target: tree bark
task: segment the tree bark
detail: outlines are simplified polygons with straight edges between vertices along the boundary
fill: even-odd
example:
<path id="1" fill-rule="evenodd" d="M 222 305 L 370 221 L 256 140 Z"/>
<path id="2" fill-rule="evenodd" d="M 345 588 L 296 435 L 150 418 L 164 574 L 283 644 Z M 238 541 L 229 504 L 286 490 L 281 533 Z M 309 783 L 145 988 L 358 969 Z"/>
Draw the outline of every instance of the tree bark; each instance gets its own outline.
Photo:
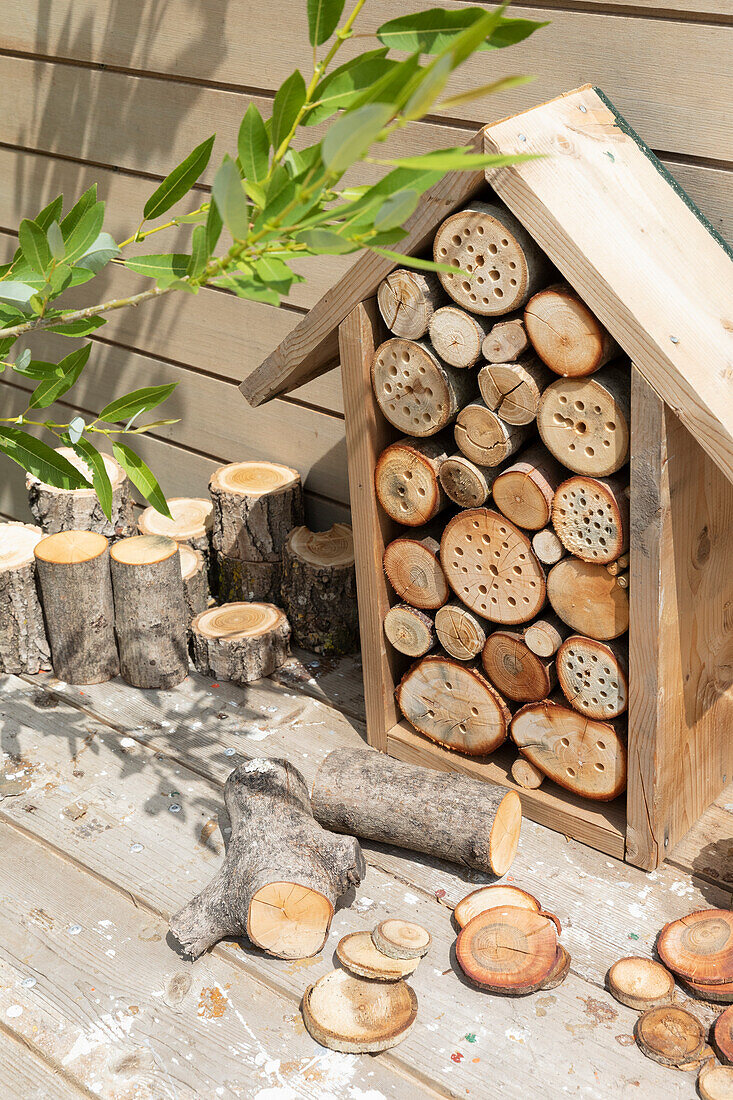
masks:
<path id="1" fill-rule="evenodd" d="M 353 537 L 350 525 L 336 523 L 327 532 L 310 532 L 306 527 L 296 527 L 289 535 L 284 552 L 282 591 L 282 601 L 291 625 L 293 640 L 302 648 L 322 655 L 339 656 L 354 652 L 359 647 L 359 632 Z"/>
<path id="2" fill-rule="evenodd" d="M 422 526 L 430 521 L 446 506 L 448 499 L 439 481 L 439 473 L 442 462 L 447 458 L 450 441 L 445 435 L 436 438 L 423 440 L 404 438 L 392 444 L 384 450 L 377 461 L 375 472 L 375 491 L 380 504 L 386 513 L 397 522 L 410 527 Z"/>
<path id="3" fill-rule="evenodd" d="M 455 440 L 461 452 L 471 461 L 479 465 L 494 467 L 499 465 L 517 451 L 527 437 L 528 431 L 527 427 L 508 424 L 489 408 L 483 400 L 477 399 L 462 408 L 457 418 L 455 428 Z"/>
<path id="4" fill-rule="evenodd" d="M 459 601 L 451 601 L 438 610 L 435 621 L 436 631 L 441 645 L 450 656 L 461 661 L 471 661 L 481 653 L 488 633 L 491 628 L 488 622 Z"/>
<path id="5" fill-rule="evenodd" d="M 542 394 L 537 415 L 537 426 L 543 442 L 554 457 L 573 472 L 598 477 L 605 477 L 619 470 L 628 459 L 630 434 L 630 385 L 628 369 L 612 363 L 590 377 L 577 379 L 557 379 Z"/>
<path id="6" fill-rule="evenodd" d="M 538 656 L 548 658 L 554 656 L 565 638 L 570 632 L 566 624 L 554 613 L 550 612 L 524 628 L 524 640 L 530 650 Z"/>
<path id="7" fill-rule="evenodd" d="M 384 632 L 387 639 L 397 651 L 413 658 L 422 657 L 434 647 L 436 639 L 433 619 L 422 611 L 403 603 L 391 607 L 384 620 Z"/>
<path id="8" fill-rule="evenodd" d="M 530 346 L 526 331 L 522 311 L 513 315 L 504 317 L 494 324 L 483 342 L 482 353 L 485 359 L 490 363 L 503 363 L 515 361 L 527 351 Z"/>
<path id="9" fill-rule="evenodd" d="M 329 754 L 319 768 L 311 791 L 314 816 L 327 828 L 340 832 L 350 832 L 367 839 L 425 853 L 485 872 L 503 876 L 509 868 L 516 852 L 521 824 L 521 804 L 517 795 L 492 783 L 401 762 L 374 751 L 342 748 Z"/>
<path id="10" fill-rule="evenodd" d="M 490 327 L 488 320 L 467 312 L 454 305 L 448 305 L 437 310 L 432 316 L 429 329 L 431 342 L 436 352 L 445 362 L 454 367 L 464 369 L 474 366 L 481 355 L 482 344 Z"/>
<path id="11" fill-rule="evenodd" d="M 627 587 L 619 583 L 623 577 L 612 577 L 602 565 L 587 563 L 573 557 L 567 557 L 551 569 L 547 581 L 547 596 L 554 611 L 574 632 L 602 641 L 608 641 L 624 633 L 629 627 L 629 599 Z"/>
<path id="12" fill-rule="evenodd" d="M 187 613 L 178 544 L 174 540 L 161 536 L 133 536 L 114 545 L 110 553 L 115 609 L 115 621 L 120 657 L 120 671 L 123 678 L 134 687 L 166 690 L 181 682 L 188 674 Z"/>
<path id="13" fill-rule="evenodd" d="M 586 561 L 608 564 L 619 558 L 628 549 L 630 516 L 628 486 L 628 481 L 620 476 L 597 478 L 576 475 L 564 481 L 557 487 L 552 506 L 552 523 L 562 543 L 569 552 Z"/>
<path id="14" fill-rule="evenodd" d="M 618 345 L 572 288 L 566 284 L 558 284 L 547 288 L 534 295 L 525 308 L 525 323 L 528 335 L 537 354 L 554 373 L 566 377 L 582 377 L 592 374 L 619 353 Z"/>
<path id="15" fill-rule="evenodd" d="M 271 604 L 259 603 L 231 603 L 209 609 L 196 617 L 191 624 L 193 661 L 199 673 L 217 680 L 248 683 L 269 675 L 284 664 L 289 656 L 290 625 L 282 611 Z"/>
<path id="16" fill-rule="evenodd" d="M 482 652 L 482 665 L 489 680 L 504 697 L 515 702 L 539 701 L 549 694 L 556 681 L 554 660 L 539 657 L 530 650 L 521 634 L 508 631 L 494 631 L 487 639 Z"/>
<path id="17" fill-rule="evenodd" d="M 283 566 L 281 561 L 245 561 L 229 557 L 222 553 L 217 553 L 215 557 L 216 563 L 218 600 L 222 603 L 227 603 L 253 601 L 280 604 L 282 597 Z"/>
<path id="18" fill-rule="evenodd" d="M 428 342 L 409 340 L 395 337 L 380 345 L 374 355 L 371 372 L 373 390 L 378 404 L 385 418 L 400 431 L 415 437 L 431 437 L 454 421 L 459 411 L 477 392 L 477 384 L 472 374 L 455 368 L 441 361 Z"/>
<path id="19" fill-rule="evenodd" d="M 588 717 L 603 720 L 614 719 L 626 711 L 628 703 L 628 645 L 618 641 L 601 642 L 594 639 L 577 635 L 572 635 L 563 642 L 558 651 L 556 661 L 559 684 L 566 698 L 572 707 Z"/>
<path id="20" fill-rule="evenodd" d="M 377 291 L 378 308 L 386 325 L 396 336 L 411 340 L 418 340 L 427 333 L 431 317 L 440 304 L 445 301 L 445 294 L 436 275 L 431 272 L 421 272 L 405 269 L 396 269 L 381 282 Z"/>
<path id="21" fill-rule="evenodd" d="M 471 461 L 464 455 L 459 453 L 447 458 L 441 465 L 439 476 L 441 485 L 451 501 L 463 508 L 481 507 L 490 496 L 494 481 L 498 474 L 498 469 L 477 464 Z"/>
<path id="22" fill-rule="evenodd" d="M 17 674 L 34 673 L 52 668 L 37 585 L 34 549 L 44 534 L 39 527 L 18 522 L 0 523 L 0 672 Z"/>
<path id="23" fill-rule="evenodd" d="M 119 662 L 115 636 L 115 618 L 109 559 L 108 540 L 98 532 L 64 531 L 45 538 L 37 544 L 34 551 L 54 674 L 59 680 L 76 685 L 105 682 L 119 673 Z"/>
<path id="24" fill-rule="evenodd" d="M 553 375 L 532 352 L 515 361 L 506 363 L 489 363 L 482 367 L 478 375 L 479 390 L 486 405 L 506 422 L 517 425 L 527 425 L 533 423 L 536 418 L 542 394 L 553 379 Z"/>
<path id="25" fill-rule="evenodd" d="M 195 498 L 168 498 L 167 502 L 173 519 L 169 520 L 151 507 L 146 508 L 141 514 L 138 521 L 138 532 L 142 535 L 161 535 L 174 539 L 177 543 L 187 545 L 202 554 L 210 586 L 214 583 L 211 539 L 213 528 L 213 505 L 211 499 Z"/>
<path id="26" fill-rule="evenodd" d="M 30 509 L 37 523 L 47 535 L 66 530 L 85 530 L 97 532 L 112 540 L 132 535 L 135 530 L 134 509 L 130 482 L 122 468 L 112 456 L 103 453 L 102 458 L 109 477 L 112 489 L 111 519 L 105 516 L 95 490 L 91 489 L 64 490 L 45 484 L 31 474 L 27 474 L 26 481 Z M 69 446 L 55 449 L 91 481 L 91 470 Z"/>
<path id="27" fill-rule="evenodd" d="M 229 464 L 215 471 L 209 484 L 214 510 L 213 545 L 216 552 L 247 562 L 266 561 L 281 562 L 285 542 L 291 529 L 303 523 L 303 506 L 301 480 L 296 470 L 275 463 L 249 461 Z"/>
<path id="28" fill-rule="evenodd" d="M 226 936 L 247 936 L 252 943 L 275 957 L 294 959 L 309 957 L 321 951 L 327 937 L 337 899 L 351 886 L 359 884 L 366 870 L 359 843 L 352 837 L 332 835 L 318 824 L 311 809 L 308 790 L 301 773 L 285 759 L 252 759 L 238 767 L 227 779 L 224 796 L 232 832 L 223 866 L 206 888 L 171 918 L 170 928 L 186 952 L 196 958 Z"/>
<path id="29" fill-rule="evenodd" d="M 399 597 L 406 603 L 423 610 L 436 610 L 449 599 L 450 590 L 439 559 L 440 544 L 431 532 L 432 527 L 425 531 L 416 531 L 413 537 L 405 534 L 388 544 L 383 554 L 383 567 L 390 584 Z"/>
<path id="30" fill-rule="evenodd" d="M 205 561 L 201 552 L 184 543 L 179 543 L 179 559 L 184 589 L 184 595 L 186 607 L 186 620 L 187 632 L 190 633 L 190 624 L 193 618 L 207 608 L 210 597 L 210 593 Z"/>
<path id="31" fill-rule="evenodd" d="M 496 478 L 492 489 L 494 502 L 500 511 L 517 526 L 536 532 L 547 526 L 551 518 L 554 496 L 566 472 L 538 441 L 523 452 L 514 463 L 501 471 Z"/>

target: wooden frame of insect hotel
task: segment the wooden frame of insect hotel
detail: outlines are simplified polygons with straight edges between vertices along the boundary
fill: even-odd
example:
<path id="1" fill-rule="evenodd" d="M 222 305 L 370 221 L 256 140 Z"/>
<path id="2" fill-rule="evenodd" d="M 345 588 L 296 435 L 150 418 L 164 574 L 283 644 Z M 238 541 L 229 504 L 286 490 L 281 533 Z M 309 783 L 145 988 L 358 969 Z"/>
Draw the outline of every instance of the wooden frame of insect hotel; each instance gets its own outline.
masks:
<path id="1" fill-rule="evenodd" d="M 481 173 L 449 175 L 427 193 L 407 225 L 402 253 L 447 263 L 446 271 L 410 273 L 374 253 L 360 259 L 241 387 L 252 405 L 294 388 L 342 363 L 369 744 L 397 758 L 500 782 L 518 788 L 527 816 L 645 869 L 655 868 L 733 776 L 731 721 L 733 450 L 731 253 L 703 216 L 599 90 L 586 86 L 515 117 L 487 126 L 475 138 L 476 150 L 544 156 Z"/>

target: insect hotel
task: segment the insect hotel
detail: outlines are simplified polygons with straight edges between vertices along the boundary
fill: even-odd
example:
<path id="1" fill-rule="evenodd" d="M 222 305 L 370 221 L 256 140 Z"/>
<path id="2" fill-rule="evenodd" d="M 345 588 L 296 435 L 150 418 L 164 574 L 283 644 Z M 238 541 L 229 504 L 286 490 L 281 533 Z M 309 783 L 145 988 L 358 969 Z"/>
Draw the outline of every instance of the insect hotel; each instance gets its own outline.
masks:
<path id="1" fill-rule="evenodd" d="M 448 265 L 440 272 L 401 269 L 375 253 L 364 255 L 241 387 L 252 405 L 293 389 L 342 363 L 369 744 L 398 759 L 498 782 L 519 789 L 525 813 L 545 825 L 648 870 L 657 866 L 733 776 L 731 725 L 733 477 L 733 309 L 730 252 L 693 204 L 601 92 L 588 85 L 518 116 L 487 126 L 475 136 L 475 150 L 537 157 L 483 173 L 450 175 L 428 192 L 407 226 L 402 252 Z"/>

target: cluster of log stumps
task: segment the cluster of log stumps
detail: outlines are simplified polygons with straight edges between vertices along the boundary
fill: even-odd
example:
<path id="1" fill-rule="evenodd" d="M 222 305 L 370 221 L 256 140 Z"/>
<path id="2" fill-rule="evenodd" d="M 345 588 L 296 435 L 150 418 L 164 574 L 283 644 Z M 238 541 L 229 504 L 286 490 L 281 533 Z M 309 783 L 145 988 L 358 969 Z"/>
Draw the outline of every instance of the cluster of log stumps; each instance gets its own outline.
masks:
<path id="1" fill-rule="evenodd" d="M 375 490 L 382 509 L 402 528 L 384 551 L 384 571 L 396 596 L 383 624 L 387 643 L 412 660 L 395 693 L 402 713 L 420 733 L 448 749 L 476 757 L 492 753 L 510 737 L 519 752 L 511 773 L 518 786 L 536 789 L 546 778 L 588 799 L 613 800 L 626 785 L 627 633 L 629 618 L 629 507 L 630 367 L 613 338 L 551 264 L 509 210 L 494 201 L 474 201 L 441 224 L 433 241 L 433 258 L 451 269 L 437 274 L 394 271 L 381 285 L 376 299 L 390 334 L 373 355 L 372 384 L 378 409 L 401 436 L 381 453 L 375 467 Z"/>

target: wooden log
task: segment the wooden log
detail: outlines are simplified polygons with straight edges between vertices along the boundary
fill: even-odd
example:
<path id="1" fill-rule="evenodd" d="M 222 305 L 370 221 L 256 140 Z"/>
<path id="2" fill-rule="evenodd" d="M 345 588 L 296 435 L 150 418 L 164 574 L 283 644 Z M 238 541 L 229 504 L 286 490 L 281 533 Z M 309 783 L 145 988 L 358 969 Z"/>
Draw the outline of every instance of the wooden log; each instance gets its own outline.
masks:
<path id="1" fill-rule="evenodd" d="M 527 704 L 514 714 L 511 725 L 511 736 L 521 753 L 542 772 L 560 786 L 591 800 L 611 801 L 626 789 L 627 755 L 620 727 L 616 721 L 602 722 L 586 718 L 568 706 L 553 699 L 546 699 L 541 702 Z"/>
<path id="2" fill-rule="evenodd" d="M 451 456 L 442 463 L 439 475 L 441 485 L 451 501 L 463 508 L 479 507 L 485 503 L 491 492 L 491 488 L 498 473 L 498 469 L 472 463 L 465 455 L 459 453 Z"/>
<path id="3" fill-rule="evenodd" d="M 619 346 L 574 290 L 568 284 L 557 284 L 540 291 L 532 297 L 526 306 L 524 315 L 527 334 L 537 354 L 554 373 L 566 377 L 582 377 L 592 374 L 619 353 Z"/>
<path id="4" fill-rule="evenodd" d="M 611 576 L 602 565 L 587 563 L 573 557 L 567 557 L 551 569 L 547 579 L 547 597 L 555 613 L 576 633 L 603 641 L 614 639 L 625 632 L 629 625 L 629 601 L 628 590 L 618 583 L 620 578 Z"/>
<path id="5" fill-rule="evenodd" d="M 430 532 L 415 531 L 415 536 L 403 535 L 386 545 L 383 557 L 384 571 L 393 589 L 404 602 L 423 610 L 434 610 L 441 607 L 449 598 L 450 590 L 439 559 L 440 544 Z"/>
<path id="6" fill-rule="evenodd" d="M 673 972 L 689 981 L 714 985 L 733 982 L 733 911 L 726 909 L 707 909 L 693 912 L 664 926 L 657 940 L 657 951 L 662 962 Z M 729 1013 L 729 1019 L 733 1019 L 733 1013 Z"/>
<path id="7" fill-rule="evenodd" d="M 435 646 L 436 634 L 433 619 L 422 611 L 405 603 L 395 605 L 389 610 L 384 621 L 384 633 L 391 645 L 399 652 L 413 658 L 422 657 Z"/>
<path id="8" fill-rule="evenodd" d="M 401 268 L 393 271 L 380 283 L 377 292 L 377 302 L 380 313 L 386 325 L 396 336 L 411 340 L 419 339 L 427 334 L 432 315 L 444 301 L 446 297 L 436 274 Z"/>
<path id="9" fill-rule="evenodd" d="M 498 748 L 506 739 L 510 714 L 504 700 L 477 669 L 442 655 L 428 655 L 411 667 L 403 677 L 396 690 L 395 697 L 402 714 L 419 732 L 447 748 L 472 756 L 486 755 Z"/>
<path id="10" fill-rule="evenodd" d="M 340 963 L 357 976 L 379 981 L 392 982 L 408 976 L 414 972 L 419 963 L 419 958 L 404 959 L 394 958 L 384 955 L 376 946 L 369 931 L 358 931 L 346 935 L 339 942 L 336 949 L 336 955 Z"/>
<path id="11" fill-rule="evenodd" d="M 494 502 L 499 510 L 511 521 L 519 527 L 534 531 L 542 530 L 550 521 L 555 494 L 566 472 L 539 442 L 520 453 L 516 461 L 499 473 L 492 487 Z"/>
<path id="12" fill-rule="evenodd" d="M 521 803 L 517 794 L 490 782 L 401 762 L 375 751 L 342 748 L 328 754 L 317 772 L 311 796 L 314 815 L 325 827 L 340 832 L 350 830 L 360 837 L 428 854 L 468 867 L 501 876 L 510 868 L 517 850 L 521 825 Z"/>
<path id="13" fill-rule="evenodd" d="M 552 659 L 539 657 L 530 650 L 520 633 L 499 630 L 489 635 L 483 648 L 481 660 L 486 675 L 503 697 L 515 702 L 530 702 L 542 700 L 550 693 L 556 681 L 555 667 Z"/>
<path id="14" fill-rule="evenodd" d="M 626 553 L 623 554 L 617 559 L 606 566 L 607 570 L 612 576 L 616 576 L 629 569 L 630 555 Z"/>
<path id="15" fill-rule="evenodd" d="M 488 408 L 483 400 L 477 399 L 462 408 L 457 417 L 454 432 L 456 443 L 462 453 L 470 460 L 479 465 L 493 467 L 497 466 L 517 451 L 527 437 L 528 431 L 526 427 L 506 424 L 498 415 Z"/>
<path id="16" fill-rule="evenodd" d="M 565 556 L 567 552 L 552 527 L 548 527 L 533 534 L 531 542 L 533 551 L 538 559 L 542 564 L 550 566 L 556 564 Z"/>
<path id="17" fill-rule="evenodd" d="M 527 626 L 524 630 L 524 640 L 530 650 L 538 656 L 543 657 L 552 657 L 557 651 L 565 638 L 570 632 L 568 627 L 557 615 L 550 613 L 543 616 Z"/>
<path id="18" fill-rule="evenodd" d="M 534 354 L 530 353 L 513 362 L 505 363 L 488 363 L 481 368 L 478 375 L 479 392 L 486 405 L 506 422 L 517 425 L 528 425 L 535 421 L 543 392 L 553 380 L 553 375 Z"/>
<path id="19" fill-rule="evenodd" d="M 172 519 L 163 516 L 152 507 L 146 508 L 139 517 L 137 527 L 140 535 L 159 535 L 174 539 L 178 544 L 186 544 L 202 554 L 210 583 L 213 579 L 212 568 L 212 555 L 213 505 L 211 499 L 180 497 L 167 500 Z"/>
<path id="20" fill-rule="evenodd" d="M 585 561 L 607 564 L 619 558 L 629 545 L 629 527 L 630 519 L 628 485 L 626 480 L 618 476 L 607 478 L 592 478 L 586 475 L 577 475 L 564 481 L 558 486 L 552 504 L 552 524 L 558 536 L 568 551 Z"/>
<path id="21" fill-rule="evenodd" d="M 187 611 L 177 542 L 172 539 L 156 535 L 139 535 L 117 542 L 110 550 L 110 563 L 115 605 L 115 628 L 118 640 L 121 676 L 134 687 L 168 690 L 188 676 Z"/>
<path id="22" fill-rule="evenodd" d="M 433 439 L 420 440 L 405 438 L 393 443 L 382 452 L 377 461 L 375 472 L 375 489 L 380 505 L 391 518 L 406 526 L 415 527 L 428 523 L 446 506 L 448 499 L 439 481 L 439 471 L 442 463 L 448 456 L 449 439 L 443 436 Z"/>
<path id="23" fill-rule="evenodd" d="M 204 557 L 201 552 L 184 543 L 179 543 L 179 561 L 183 583 L 186 608 L 186 628 L 190 632 L 190 624 L 193 618 L 207 608 L 210 597 L 208 578 Z"/>
<path id="24" fill-rule="evenodd" d="M 509 906 L 524 908 L 537 913 L 541 911 L 541 905 L 534 896 L 518 887 L 510 885 L 497 884 L 480 887 L 473 891 L 461 900 L 455 907 L 453 913 L 454 918 L 459 927 L 463 928 L 476 916 L 488 910 Z"/>
<path id="25" fill-rule="evenodd" d="M 456 959 L 471 983 L 497 993 L 521 995 L 537 991 L 554 970 L 557 953 L 557 932 L 551 920 L 544 914 L 516 906 L 502 906 L 479 913 L 460 931 L 456 944 Z"/>
<path id="26" fill-rule="evenodd" d="M 579 635 L 570 635 L 562 644 L 557 653 L 556 663 L 558 680 L 563 693 L 572 707 L 590 718 L 609 719 L 617 717 L 626 711 L 628 703 L 628 647 L 616 641 L 603 642 Z"/>
<path id="27" fill-rule="evenodd" d="M 681 1067 L 699 1057 L 705 1046 L 705 1031 L 702 1024 L 690 1012 L 673 1005 L 666 1005 L 646 1011 L 637 1021 L 635 1028 L 635 1037 L 640 1050 L 648 1057 L 663 1065 Z"/>
<path id="28" fill-rule="evenodd" d="M 244 602 L 251 601 L 280 604 L 281 600 L 283 566 L 281 561 L 258 561 L 252 562 L 230 557 L 222 553 L 215 553 L 216 571 L 216 589 L 219 601 L 223 603 Z"/>
<path id="29" fill-rule="evenodd" d="M 432 316 L 429 328 L 430 340 L 436 352 L 445 362 L 454 367 L 464 369 L 474 366 L 481 355 L 482 344 L 490 327 L 490 322 L 453 305 L 447 305 L 437 310 Z"/>
<path id="30" fill-rule="evenodd" d="M 496 511 L 483 508 L 459 512 L 446 526 L 441 542 L 441 562 L 449 583 L 460 600 L 478 614 L 495 622 L 511 625 L 530 621 L 536 617 L 545 603 L 546 586 L 544 570 L 535 557 L 528 537 Z"/>
<path id="31" fill-rule="evenodd" d="M 209 488 L 213 504 L 214 523 L 212 541 L 215 552 L 247 562 L 264 561 L 281 562 L 285 542 L 291 529 L 304 521 L 301 479 L 297 471 L 289 467 L 265 461 L 247 461 L 230 464 L 217 469 L 210 479 Z"/>
<path id="32" fill-rule="evenodd" d="M 404 980 L 382 983 L 359 978 L 345 970 L 337 969 L 325 975 L 307 989 L 303 998 L 302 1012 L 306 1028 L 318 1044 L 337 1051 L 352 1054 L 378 1053 L 396 1046 L 408 1036 L 417 1018 L 417 996 Z"/>
<path id="33" fill-rule="evenodd" d="M 231 772 L 225 784 L 224 800 L 232 831 L 223 865 L 212 881 L 171 919 L 170 928 L 186 953 L 196 958 L 224 937 L 247 936 L 252 943 L 278 958 L 298 959 L 316 955 L 325 944 L 337 900 L 351 886 L 358 885 L 366 871 L 359 843 L 351 836 L 336 836 L 323 829 L 314 818 L 310 804 L 308 788 L 300 772 L 285 759 L 252 758 Z"/>
<path id="34" fill-rule="evenodd" d="M 543 392 L 537 415 L 537 425 L 541 438 L 550 452 L 573 472 L 598 477 L 607 476 L 619 470 L 628 459 L 630 432 L 630 388 L 628 370 L 612 363 L 591 377 L 583 379 L 558 379 Z"/>
<path id="35" fill-rule="evenodd" d="M 377 348 L 372 362 L 372 385 L 376 400 L 385 418 L 400 431 L 410 436 L 421 437 L 433 436 L 454 421 L 459 411 L 478 390 L 473 375 L 442 362 L 427 342 L 410 340 L 395 337 L 386 341 Z"/>
<path id="36" fill-rule="evenodd" d="M 528 760 L 520 756 L 513 761 L 511 769 L 511 776 L 515 783 L 524 789 L 534 790 L 540 787 L 544 781 L 545 777 L 544 773 Z"/>
<path id="37" fill-rule="evenodd" d="M 482 354 L 489 363 L 504 363 L 516 361 L 531 347 L 527 336 L 522 310 L 512 315 L 506 316 L 493 324 L 482 345 Z"/>
<path id="38" fill-rule="evenodd" d="M 460 661 L 471 661 L 481 653 L 488 633 L 491 628 L 486 620 L 471 610 L 459 601 L 452 601 L 447 603 L 436 612 L 435 627 L 439 642 L 449 655 Z"/>
<path id="39" fill-rule="evenodd" d="M 545 255 L 519 221 L 503 205 L 472 201 L 470 206 L 451 215 L 437 230 L 433 245 L 433 255 L 436 262 L 450 264 L 459 270 L 454 273 L 439 272 L 439 279 L 450 296 L 461 306 L 478 314 L 494 316 L 508 313 L 524 305 L 530 297 L 548 281 L 552 268 Z"/>
<path id="40" fill-rule="evenodd" d="M 0 672 L 17 674 L 34 673 L 51 668 L 51 661 L 37 585 L 34 549 L 44 534 L 38 526 L 11 521 L 0 524 Z"/>
<path id="41" fill-rule="evenodd" d="M 47 535 L 66 530 L 87 530 L 99 533 L 110 539 L 125 537 L 133 534 L 135 530 L 134 508 L 131 485 L 123 469 L 113 457 L 107 454 L 101 454 L 112 488 L 111 519 L 105 516 L 95 490 L 91 488 L 68 490 L 60 489 L 42 482 L 32 474 L 27 474 L 26 483 L 30 509 L 37 523 Z M 91 482 L 92 474 L 88 465 L 69 447 L 58 447 L 57 452 L 65 458 Z"/>
<path id="42" fill-rule="evenodd" d="M 373 943 L 381 953 L 391 958 L 402 959 L 414 959 L 424 957 L 430 949 L 432 938 L 428 930 L 416 923 L 395 918 L 391 918 L 380 922 L 373 930 L 371 936 Z"/>
<path id="43" fill-rule="evenodd" d="M 44 538 L 35 545 L 34 552 L 54 673 L 59 680 L 77 685 L 105 682 L 119 673 L 119 662 L 115 634 L 115 618 L 110 569 L 108 540 L 98 532 L 64 531 Z"/>
<path id="44" fill-rule="evenodd" d="M 199 672 L 216 680 L 248 683 L 269 675 L 284 664 L 289 656 L 290 627 L 283 612 L 271 604 L 238 602 L 211 608 L 198 615 L 191 624 L 193 662 Z"/>
<path id="45" fill-rule="evenodd" d="M 336 522 L 328 531 L 314 532 L 303 526 L 296 527 L 290 533 L 285 545 L 283 561 L 282 602 L 291 626 L 293 641 L 302 648 L 323 655 L 338 657 L 359 649 L 359 631 L 353 535 L 350 525 Z"/>
<path id="46" fill-rule="evenodd" d="M 675 985 L 673 976 L 666 968 L 654 960 L 642 957 L 631 956 L 620 959 L 612 965 L 607 974 L 607 985 L 610 992 L 616 1000 L 638 1011 L 646 1011 L 652 1008 L 671 1003 L 674 999 Z"/>

